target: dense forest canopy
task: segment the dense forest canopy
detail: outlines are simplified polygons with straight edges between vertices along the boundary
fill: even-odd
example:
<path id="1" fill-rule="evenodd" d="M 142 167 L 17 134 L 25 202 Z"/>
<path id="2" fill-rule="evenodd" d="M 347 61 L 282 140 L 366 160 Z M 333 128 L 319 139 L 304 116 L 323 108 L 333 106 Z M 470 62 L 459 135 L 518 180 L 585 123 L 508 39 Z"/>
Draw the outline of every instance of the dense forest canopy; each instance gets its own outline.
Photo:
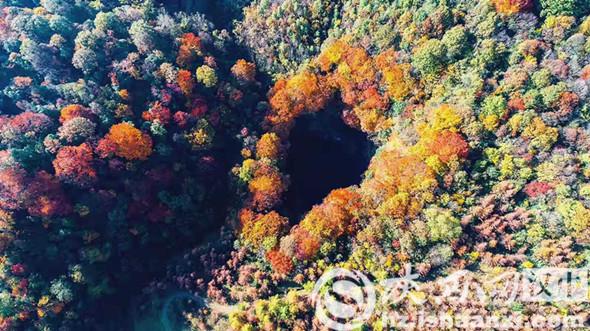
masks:
<path id="1" fill-rule="evenodd" d="M 4 0 L 0 7 L 0 330 L 322 330 L 310 294 L 320 275 L 335 268 L 358 270 L 377 282 L 405 274 L 410 263 L 426 286 L 421 296 L 435 295 L 435 281 L 459 270 L 470 270 L 476 277 L 543 267 L 587 268 L 590 261 L 590 89 L 590 3 L 586 0 L 380 0 L 126 1 Z M 588 303 L 504 305 L 498 301 L 480 305 L 430 300 L 427 309 L 454 313 L 466 309 L 528 319 L 535 314 L 579 314 L 588 310 Z M 411 304 L 381 305 L 415 317 L 420 307 Z M 383 330 L 380 318 L 363 320 L 362 330 Z"/>

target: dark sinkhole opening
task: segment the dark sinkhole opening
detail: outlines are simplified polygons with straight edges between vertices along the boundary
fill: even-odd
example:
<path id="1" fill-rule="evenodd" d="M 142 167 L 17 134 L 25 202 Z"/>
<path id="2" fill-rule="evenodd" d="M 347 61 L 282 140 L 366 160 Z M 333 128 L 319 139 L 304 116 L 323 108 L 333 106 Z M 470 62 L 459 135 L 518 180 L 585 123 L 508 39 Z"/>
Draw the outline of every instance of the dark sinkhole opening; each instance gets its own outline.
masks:
<path id="1" fill-rule="evenodd" d="M 297 119 L 289 137 L 290 146 L 287 159 L 287 172 L 290 176 L 290 186 L 285 196 L 283 212 L 293 220 L 297 220 L 314 205 L 321 203 L 324 197 L 332 190 L 359 184 L 373 154 L 375 150 L 375 146 L 364 133 L 345 124 L 339 116 L 339 112 L 325 110 L 317 113 L 305 115 Z"/>

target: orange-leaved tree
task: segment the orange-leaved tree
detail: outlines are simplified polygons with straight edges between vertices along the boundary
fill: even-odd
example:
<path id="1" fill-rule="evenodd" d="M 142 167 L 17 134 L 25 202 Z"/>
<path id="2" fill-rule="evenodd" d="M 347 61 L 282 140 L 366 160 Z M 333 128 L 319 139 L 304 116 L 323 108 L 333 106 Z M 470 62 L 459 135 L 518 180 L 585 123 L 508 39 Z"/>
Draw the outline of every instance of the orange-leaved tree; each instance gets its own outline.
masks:
<path id="1" fill-rule="evenodd" d="M 230 70 L 235 78 L 242 82 L 251 82 L 255 80 L 256 70 L 256 65 L 243 59 L 239 59 Z"/>
<path id="2" fill-rule="evenodd" d="M 254 174 L 254 178 L 250 181 L 248 186 L 252 199 L 251 203 L 253 208 L 260 211 L 271 209 L 279 202 L 283 193 L 286 189 L 285 181 L 278 169 L 272 166 L 264 164 L 258 164 Z"/>
<path id="3" fill-rule="evenodd" d="M 84 143 L 78 146 L 65 146 L 59 150 L 53 163 L 55 174 L 57 178 L 68 183 L 81 186 L 85 186 L 95 181 L 97 177 L 97 173 L 92 164 L 93 162 L 93 153 L 92 148 L 89 143 Z"/>
<path id="4" fill-rule="evenodd" d="M 192 64 L 196 60 L 197 56 L 201 55 L 202 47 L 201 42 L 201 38 L 197 36 L 193 33 L 184 33 L 180 39 L 180 45 L 176 61 L 178 65 L 182 67 L 186 67 Z"/>
<path id="5" fill-rule="evenodd" d="M 98 155 L 104 158 L 112 155 L 111 154 L 130 160 L 146 160 L 152 153 L 152 147 L 153 145 L 151 137 L 147 134 L 136 128 L 132 124 L 125 122 L 111 126 L 109 133 L 99 142 L 97 149 Z"/>
<path id="6" fill-rule="evenodd" d="M 90 110 L 90 109 L 78 104 L 71 104 L 62 108 L 60 112 L 60 116 L 59 120 L 61 124 L 73 118 L 78 117 L 85 117 L 83 118 L 93 119 L 94 116 Z"/>
<path id="7" fill-rule="evenodd" d="M 257 214 L 247 209 L 243 209 L 240 213 L 240 220 L 242 229 L 241 233 L 246 244 L 251 246 L 255 250 L 263 250 L 268 251 L 274 248 L 277 244 L 279 238 L 288 225 L 288 219 L 282 216 L 275 211 L 272 211 L 266 214 Z"/>
<path id="8" fill-rule="evenodd" d="M 256 148 L 256 154 L 258 159 L 267 158 L 273 160 L 277 159 L 279 157 L 281 150 L 281 141 L 279 137 L 276 133 L 271 132 L 271 133 L 264 133 L 257 143 Z"/>
<path id="9" fill-rule="evenodd" d="M 272 110 L 268 117 L 269 122 L 274 126 L 278 128 L 289 124 L 302 113 L 319 111 L 325 106 L 326 102 L 331 98 L 332 92 L 325 83 L 322 78 L 308 71 L 304 71 L 295 75 L 288 79 L 282 79 L 278 81 L 271 90 L 270 95 L 270 103 Z"/>
<path id="10" fill-rule="evenodd" d="M 190 71 L 188 70 L 183 70 L 183 69 L 178 71 L 177 76 L 177 81 L 178 85 L 185 96 L 189 96 L 192 92 L 195 84 L 195 82 Z"/>

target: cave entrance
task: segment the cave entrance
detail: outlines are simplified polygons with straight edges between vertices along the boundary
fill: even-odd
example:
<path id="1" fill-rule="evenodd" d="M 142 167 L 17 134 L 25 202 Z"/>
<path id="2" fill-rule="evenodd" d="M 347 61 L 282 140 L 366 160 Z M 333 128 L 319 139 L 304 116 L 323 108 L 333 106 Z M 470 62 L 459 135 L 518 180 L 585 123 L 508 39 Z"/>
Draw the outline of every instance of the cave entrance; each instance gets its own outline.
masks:
<path id="1" fill-rule="evenodd" d="M 286 168 L 290 178 L 290 185 L 285 197 L 283 208 L 283 212 L 293 220 L 297 220 L 314 205 L 319 204 L 328 193 L 334 189 L 346 187 L 360 183 L 363 175 L 376 148 L 365 134 L 344 124 L 338 112 L 325 110 L 317 113 L 305 115 L 297 119 L 289 137 L 290 147 L 288 153 Z"/>

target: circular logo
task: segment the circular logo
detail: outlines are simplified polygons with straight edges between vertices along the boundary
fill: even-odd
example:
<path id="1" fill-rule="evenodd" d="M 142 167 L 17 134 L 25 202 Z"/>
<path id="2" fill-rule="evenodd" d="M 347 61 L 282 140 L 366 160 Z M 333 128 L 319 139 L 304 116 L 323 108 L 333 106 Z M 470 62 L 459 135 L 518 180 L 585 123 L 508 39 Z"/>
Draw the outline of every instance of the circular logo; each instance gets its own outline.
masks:
<path id="1" fill-rule="evenodd" d="M 313 290 L 311 298 L 315 305 L 315 314 L 317 319 L 324 325 L 332 330 L 345 331 L 352 330 L 357 328 L 370 319 L 375 308 L 376 298 L 375 288 L 371 281 L 362 273 L 358 271 L 351 271 L 346 269 L 338 268 L 325 272 L 316 283 Z"/>

